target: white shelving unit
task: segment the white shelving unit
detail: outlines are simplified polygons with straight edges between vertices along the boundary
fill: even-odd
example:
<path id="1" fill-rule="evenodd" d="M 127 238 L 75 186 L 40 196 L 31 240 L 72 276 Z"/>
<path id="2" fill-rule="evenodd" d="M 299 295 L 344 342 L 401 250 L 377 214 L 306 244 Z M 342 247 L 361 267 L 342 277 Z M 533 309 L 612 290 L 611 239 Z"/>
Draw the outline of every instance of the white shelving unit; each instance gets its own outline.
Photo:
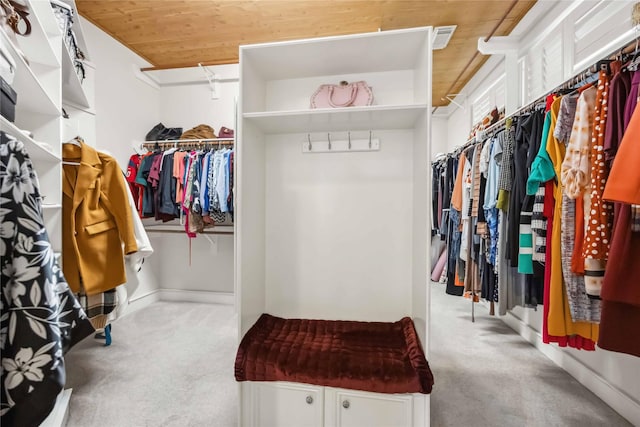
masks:
<path id="1" fill-rule="evenodd" d="M 405 316 L 412 316 L 427 356 L 429 315 L 428 269 L 430 177 L 431 27 L 246 46 L 240 48 L 240 89 L 236 176 L 235 282 L 240 336 L 244 335 L 262 313 L 291 318 L 372 321 L 396 321 Z M 271 421 L 278 425 L 315 426 L 385 425 L 390 419 L 407 426 L 429 426 L 429 396 L 420 394 L 392 395 L 279 382 L 260 383 L 242 382 L 241 387 L 241 426 L 267 425 Z M 320 84 L 344 81 L 364 80 L 373 88 L 374 102 L 372 106 L 309 110 L 310 96 Z M 362 140 L 372 134 L 379 142 L 378 149 L 331 153 L 304 150 L 304 141 L 326 141 L 328 134 Z M 358 403 L 347 409 L 342 405 L 345 398 Z"/>
<path id="2" fill-rule="evenodd" d="M 296 110 L 252 113 L 246 113 L 243 118 L 265 133 L 321 132 L 327 129 L 335 129 L 340 128 L 352 130 L 368 130 L 373 128 L 390 129 L 404 129 L 413 127 L 416 122 L 423 114 L 427 104 L 413 105 L 382 106 L 375 106 L 350 108 L 321 109 L 305 111 Z"/>
<path id="3" fill-rule="evenodd" d="M 0 38 L 9 48 L 10 53 L 17 64 L 14 81 L 11 85 L 18 94 L 15 124 L 0 116 L 0 129 L 22 141 L 25 145 L 38 176 L 43 203 L 43 214 L 47 231 L 54 251 L 59 254 L 62 249 L 62 167 L 61 150 L 64 122 L 62 108 L 68 109 L 77 104 L 85 110 L 80 117 L 76 114 L 79 128 L 95 128 L 95 120 L 91 111 L 93 103 L 92 69 L 87 74 L 87 80 L 82 84 L 75 73 L 69 53 L 63 43 L 63 36 L 48 0 L 25 0 L 30 12 L 29 17 L 32 27 L 31 35 L 25 37 L 17 36 L 17 47 L 0 28 Z M 53 411 L 43 425 L 50 426 L 63 426 L 66 422 L 71 390 L 64 390 L 60 395 Z M 76 16 L 73 28 L 86 54 L 86 48 L 79 21 Z M 67 0 L 69 4 L 75 9 L 74 0 Z M 33 137 L 27 135 L 22 130 L 30 131 Z M 18 52 L 24 52 L 26 61 Z"/>

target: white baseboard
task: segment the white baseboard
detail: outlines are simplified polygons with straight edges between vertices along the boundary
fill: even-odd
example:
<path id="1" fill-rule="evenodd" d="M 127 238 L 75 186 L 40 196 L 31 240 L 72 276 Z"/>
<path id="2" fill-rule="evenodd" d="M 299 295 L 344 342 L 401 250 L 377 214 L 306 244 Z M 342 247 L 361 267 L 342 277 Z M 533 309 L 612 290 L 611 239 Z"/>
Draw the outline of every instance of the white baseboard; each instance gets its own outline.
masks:
<path id="1" fill-rule="evenodd" d="M 235 297 L 233 293 L 223 292 L 186 290 L 172 289 L 160 289 L 159 292 L 161 301 L 190 302 L 229 305 L 234 305 L 235 301 Z"/>
<path id="2" fill-rule="evenodd" d="M 233 293 L 224 292 L 204 291 L 183 290 L 175 289 L 157 289 L 129 300 L 129 305 L 126 311 L 127 314 L 139 310 L 159 301 L 188 302 L 192 302 L 212 304 L 235 305 L 235 297 Z"/>
<path id="3" fill-rule="evenodd" d="M 596 372 L 578 360 L 569 353 L 554 345 L 544 344 L 540 333 L 535 330 L 512 313 L 506 315 L 499 318 L 518 333 L 557 365 L 571 375 L 579 382 L 634 425 L 640 426 L 640 404 L 621 390 L 614 386 Z"/>
<path id="4" fill-rule="evenodd" d="M 145 308 L 150 305 L 161 300 L 159 290 L 154 290 L 145 294 L 138 296 L 129 299 L 129 303 L 124 314 L 127 315 L 138 310 Z"/>
<path id="5" fill-rule="evenodd" d="M 62 427 L 66 426 L 68 420 L 69 412 L 69 406 L 72 389 L 64 389 L 57 397 L 55 406 L 49 415 L 40 425 L 40 427 Z"/>

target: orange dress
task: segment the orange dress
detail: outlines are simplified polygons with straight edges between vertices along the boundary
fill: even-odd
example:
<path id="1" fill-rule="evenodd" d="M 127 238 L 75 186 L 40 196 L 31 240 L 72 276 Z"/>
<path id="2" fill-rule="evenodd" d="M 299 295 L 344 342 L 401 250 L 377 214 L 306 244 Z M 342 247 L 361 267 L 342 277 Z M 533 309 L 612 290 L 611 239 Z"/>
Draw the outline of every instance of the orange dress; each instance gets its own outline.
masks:
<path id="1" fill-rule="evenodd" d="M 606 185 L 603 196 L 604 200 L 615 201 L 630 204 L 640 204 L 640 109 L 636 108 L 622 139 L 612 166 Z"/>

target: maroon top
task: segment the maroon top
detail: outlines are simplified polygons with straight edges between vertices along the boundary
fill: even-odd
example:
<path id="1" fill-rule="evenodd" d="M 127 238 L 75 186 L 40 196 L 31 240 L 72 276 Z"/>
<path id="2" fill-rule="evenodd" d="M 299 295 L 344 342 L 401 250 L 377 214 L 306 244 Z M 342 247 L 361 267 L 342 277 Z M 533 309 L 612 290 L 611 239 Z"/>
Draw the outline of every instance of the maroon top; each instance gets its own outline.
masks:
<path id="1" fill-rule="evenodd" d="M 433 376 L 428 365 L 412 320 L 408 316 L 394 323 L 295 319 L 284 319 L 264 313 L 241 340 L 235 363 L 235 377 L 237 381 L 286 381 L 385 393 L 430 393 L 433 385 Z"/>
<path id="2" fill-rule="evenodd" d="M 611 239 L 611 246 L 601 294 L 602 302 L 601 320 L 599 331 L 598 346 L 604 349 L 628 354 L 640 357 L 640 290 L 640 283 L 637 279 L 640 275 L 640 263 L 637 262 L 640 257 L 640 232 L 631 232 L 633 218 L 630 204 L 614 203 L 614 222 Z M 636 107 L 640 83 L 640 70 L 633 73 L 631 89 L 626 101 L 624 113 L 624 122 L 622 132 L 624 132 Z"/>
<path id="3" fill-rule="evenodd" d="M 624 112 L 624 128 L 625 130 L 629 123 L 637 104 L 637 100 L 639 92 L 640 84 L 640 70 L 636 70 L 633 74 L 631 81 L 631 88 L 626 101 Z"/>
<path id="4" fill-rule="evenodd" d="M 609 262 L 614 264 L 606 269 L 601 296 L 602 302 L 601 322 L 599 332 L 598 346 L 604 349 L 630 354 L 640 357 L 640 305 L 640 283 L 637 278 L 640 277 L 640 232 L 631 232 L 632 215 L 630 205 L 624 204 L 616 204 L 616 222 L 613 230 L 611 248 L 609 254 Z"/>
<path id="5" fill-rule="evenodd" d="M 604 147 L 605 157 L 610 166 L 616 153 L 624 132 L 625 126 L 625 107 L 631 87 L 631 72 L 624 70 L 616 73 L 610 82 L 608 104 L 608 114 L 605 129 L 605 134 Z M 636 94 L 638 87 L 636 83 Z"/>

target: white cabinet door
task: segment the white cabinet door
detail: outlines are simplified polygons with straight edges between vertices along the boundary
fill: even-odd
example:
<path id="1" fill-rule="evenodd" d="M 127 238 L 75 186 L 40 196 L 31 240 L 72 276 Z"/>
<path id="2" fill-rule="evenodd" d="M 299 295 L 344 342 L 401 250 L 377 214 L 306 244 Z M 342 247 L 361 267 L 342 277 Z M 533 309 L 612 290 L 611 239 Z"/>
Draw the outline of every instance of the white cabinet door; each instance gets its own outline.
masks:
<path id="1" fill-rule="evenodd" d="M 327 388 L 325 392 L 326 403 L 325 422 L 326 427 L 411 427 L 413 423 L 413 399 L 411 395 L 371 393 L 349 390 Z"/>
<path id="2" fill-rule="evenodd" d="M 253 404 L 251 418 L 253 427 L 323 427 L 324 409 L 323 388 L 303 384 L 279 383 L 269 383 L 253 382 L 252 387 L 252 398 Z"/>

